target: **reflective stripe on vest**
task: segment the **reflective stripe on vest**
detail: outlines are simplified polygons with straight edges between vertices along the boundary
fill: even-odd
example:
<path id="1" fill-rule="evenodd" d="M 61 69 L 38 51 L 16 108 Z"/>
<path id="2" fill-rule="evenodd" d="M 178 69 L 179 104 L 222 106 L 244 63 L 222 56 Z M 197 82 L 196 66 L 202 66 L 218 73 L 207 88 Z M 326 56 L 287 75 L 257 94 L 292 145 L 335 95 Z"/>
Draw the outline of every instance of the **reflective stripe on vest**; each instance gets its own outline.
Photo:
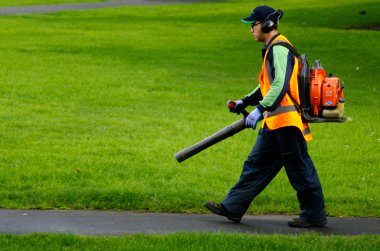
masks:
<path id="1" fill-rule="evenodd" d="M 279 107 L 277 108 L 273 111 L 268 111 L 264 112 L 264 117 L 267 118 L 278 115 L 284 113 L 295 111 L 298 111 L 296 107 L 294 105 L 290 105 L 290 106 Z"/>
<path id="2" fill-rule="evenodd" d="M 306 128 L 302 131 L 302 132 L 304 136 L 311 134 L 310 128 L 308 127 Z"/>

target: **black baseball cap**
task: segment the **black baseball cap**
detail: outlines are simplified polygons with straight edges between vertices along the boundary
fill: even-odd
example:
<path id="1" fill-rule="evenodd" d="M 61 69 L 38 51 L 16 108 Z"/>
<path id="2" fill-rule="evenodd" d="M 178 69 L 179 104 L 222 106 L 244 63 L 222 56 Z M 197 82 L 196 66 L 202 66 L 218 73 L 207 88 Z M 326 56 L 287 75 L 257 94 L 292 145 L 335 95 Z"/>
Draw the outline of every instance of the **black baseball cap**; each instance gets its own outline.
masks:
<path id="1" fill-rule="evenodd" d="M 274 13 L 275 13 L 275 11 L 272 7 L 266 6 L 257 6 L 252 12 L 250 16 L 240 20 L 246 24 L 252 24 L 256 22 L 261 22 L 265 20 L 268 16 Z"/>

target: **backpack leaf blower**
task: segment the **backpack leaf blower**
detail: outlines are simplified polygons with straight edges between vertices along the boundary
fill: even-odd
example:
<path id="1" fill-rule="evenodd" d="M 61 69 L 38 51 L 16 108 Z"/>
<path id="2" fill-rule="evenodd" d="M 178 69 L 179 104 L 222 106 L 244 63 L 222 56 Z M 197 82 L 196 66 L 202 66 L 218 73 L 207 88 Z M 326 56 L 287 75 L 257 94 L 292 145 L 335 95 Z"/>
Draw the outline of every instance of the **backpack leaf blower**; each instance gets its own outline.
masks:
<path id="1" fill-rule="evenodd" d="M 299 66 L 298 81 L 300 104 L 288 93 L 294 103 L 301 114 L 304 121 L 312 123 L 331 122 L 345 122 L 346 118 L 343 117 L 344 103 L 345 102 L 343 88 L 344 90 L 344 81 L 341 82 L 339 78 L 332 76 L 331 72 L 327 77 L 325 69 L 321 66 L 320 60 L 315 60 L 314 65 L 310 70 L 306 54 L 300 55 L 296 50 L 296 49 L 286 42 L 278 42 L 273 45 L 280 45 L 287 48 L 297 57 L 300 64 Z"/>
<path id="2" fill-rule="evenodd" d="M 316 122 L 343 122 L 346 120 L 343 116 L 344 102 L 344 95 L 343 91 L 344 87 L 344 82 L 341 83 L 340 79 L 334 76 L 330 73 L 327 77 L 325 70 L 321 65 L 319 60 L 316 59 L 314 67 L 310 71 L 310 107 L 309 114 L 313 117 L 321 121 Z"/>

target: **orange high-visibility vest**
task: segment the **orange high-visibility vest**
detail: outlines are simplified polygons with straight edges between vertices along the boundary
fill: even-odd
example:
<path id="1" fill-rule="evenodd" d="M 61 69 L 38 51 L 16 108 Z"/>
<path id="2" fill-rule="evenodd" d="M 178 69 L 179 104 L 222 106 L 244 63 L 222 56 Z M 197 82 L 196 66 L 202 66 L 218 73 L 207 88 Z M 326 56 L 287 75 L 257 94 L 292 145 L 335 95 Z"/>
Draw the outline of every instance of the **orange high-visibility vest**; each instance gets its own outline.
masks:
<path id="1" fill-rule="evenodd" d="M 302 133 L 306 141 L 312 140 L 312 136 L 309 128 L 308 123 L 302 121 L 301 115 L 294 104 L 288 93 L 290 93 L 296 102 L 300 103 L 298 92 L 298 80 L 299 62 L 296 56 L 293 70 L 289 85 L 289 90 L 285 95 L 279 106 L 273 111 L 268 111 L 264 112 L 264 120 L 262 124 L 263 129 L 266 126 L 268 129 L 273 130 L 284 127 L 289 126 L 294 126 L 298 128 Z M 279 41 L 284 42 L 291 44 L 287 38 L 282 35 L 278 35 L 271 43 L 268 47 L 263 60 L 261 71 L 259 76 L 260 90 L 263 97 L 265 97 L 269 90 L 271 86 L 269 75 L 267 68 L 267 55 L 272 45 Z"/>

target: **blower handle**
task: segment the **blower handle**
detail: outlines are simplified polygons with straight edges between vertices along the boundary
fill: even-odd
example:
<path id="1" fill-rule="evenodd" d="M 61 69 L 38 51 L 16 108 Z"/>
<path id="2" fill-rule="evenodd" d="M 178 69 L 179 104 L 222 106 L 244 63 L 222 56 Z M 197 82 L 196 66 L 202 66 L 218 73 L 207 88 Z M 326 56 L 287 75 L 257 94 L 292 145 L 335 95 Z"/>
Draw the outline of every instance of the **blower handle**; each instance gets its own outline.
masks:
<path id="1" fill-rule="evenodd" d="M 228 108 L 230 111 L 234 109 L 236 105 L 236 102 L 233 100 L 229 100 L 227 104 Z M 244 109 L 240 112 L 242 113 L 244 117 L 247 117 L 249 114 L 249 112 Z"/>

